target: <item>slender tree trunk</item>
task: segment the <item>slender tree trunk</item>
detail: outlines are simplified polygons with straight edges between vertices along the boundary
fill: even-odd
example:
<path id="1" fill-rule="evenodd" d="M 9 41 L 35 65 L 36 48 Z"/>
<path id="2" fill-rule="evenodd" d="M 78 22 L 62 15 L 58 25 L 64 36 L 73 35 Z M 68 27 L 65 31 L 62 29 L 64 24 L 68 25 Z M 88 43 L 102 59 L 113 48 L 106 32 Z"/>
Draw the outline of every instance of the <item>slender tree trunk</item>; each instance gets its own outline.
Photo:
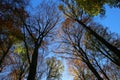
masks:
<path id="1" fill-rule="evenodd" d="M 99 68 L 103 74 L 106 78 L 108 80 L 110 80 L 106 74 L 98 63 L 96 59 L 94 59 L 96 63 L 96 64 Z"/>
<path id="2" fill-rule="evenodd" d="M 32 62 L 30 63 L 30 67 L 28 76 L 27 80 L 35 80 L 36 73 L 37 65 L 38 53 L 38 47 L 35 47 L 32 57 Z"/>
<path id="3" fill-rule="evenodd" d="M 12 47 L 10 45 L 7 50 L 4 52 L 3 50 L 3 55 L 1 59 L 0 60 L 0 69 L 2 66 L 2 64 L 5 58 L 8 53 L 10 48 Z"/>
<path id="4" fill-rule="evenodd" d="M 96 70 L 89 61 L 85 61 L 85 63 L 86 63 L 88 67 L 93 73 L 97 78 L 99 80 L 103 80 L 103 79 L 98 73 Z"/>
<path id="5" fill-rule="evenodd" d="M 78 20 L 75 20 L 80 24 L 81 24 L 83 28 L 84 28 L 88 31 L 94 36 L 102 43 L 110 50 L 117 56 L 119 61 L 120 61 L 120 50 L 118 49 L 114 46 L 109 43 L 103 38 L 100 36 L 94 31 L 88 27 L 82 22 Z"/>
<path id="6" fill-rule="evenodd" d="M 120 60 L 119 62 L 117 58 L 116 60 L 116 58 L 111 56 L 108 51 L 101 46 L 102 48 L 107 54 L 105 54 L 101 49 L 100 51 L 99 47 L 96 47 L 97 51 L 98 50 L 106 57 L 112 62 L 118 66 L 120 66 Z"/>
<path id="7" fill-rule="evenodd" d="M 103 79 L 96 70 L 90 62 L 88 57 L 87 56 L 86 52 L 84 52 L 84 51 L 80 46 L 78 52 L 81 53 L 82 57 L 83 55 L 82 59 L 86 64 L 88 67 L 96 77 L 98 80 L 103 80 Z M 76 49 L 75 46 L 74 48 Z"/>
<path id="8" fill-rule="evenodd" d="M 103 80 L 103 79 L 96 70 L 90 62 L 88 58 L 86 53 L 82 50 L 82 51 L 85 56 L 85 57 L 84 61 L 90 70 L 91 70 L 98 80 Z"/>

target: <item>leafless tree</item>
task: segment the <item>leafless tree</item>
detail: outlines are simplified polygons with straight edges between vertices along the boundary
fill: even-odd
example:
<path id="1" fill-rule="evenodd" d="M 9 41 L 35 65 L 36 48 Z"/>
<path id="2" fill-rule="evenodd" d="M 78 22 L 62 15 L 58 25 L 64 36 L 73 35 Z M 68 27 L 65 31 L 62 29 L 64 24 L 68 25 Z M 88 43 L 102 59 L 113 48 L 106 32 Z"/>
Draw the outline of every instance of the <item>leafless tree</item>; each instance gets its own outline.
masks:
<path id="1" fill-rule="evenodd" d="M 28 80 L 32 80 L 30 79 L 34 80 L 35 78 L 37 66 L 38 55 L 39 53 L 39 48 L 43 47 L 42 46 L 47 44 L 48 41 L 49 43 L 48 37 L 50 38 L 52 34 L 54 31 L 55 26 L 56 26 L 60 19 L 59 12 L 58 14 L 57 8 L 55 4 L 49 1 L 42 1 L 39 6 L 38 6 L 36 11 L 35 14 L 32 14 L 29 19 L 28 18 L 26 22 L 24 22 L 24 26 L 23 29 L 25 30 L 26 36 L 30 36 L 29 39 L 30 39 L 32 44 L 31 45 L 33 48 L 33 52 L 31 56 L 30 57 L 30 67 L 28 76 Z M 28 40 L 27 38 L 26 40 Z"/>

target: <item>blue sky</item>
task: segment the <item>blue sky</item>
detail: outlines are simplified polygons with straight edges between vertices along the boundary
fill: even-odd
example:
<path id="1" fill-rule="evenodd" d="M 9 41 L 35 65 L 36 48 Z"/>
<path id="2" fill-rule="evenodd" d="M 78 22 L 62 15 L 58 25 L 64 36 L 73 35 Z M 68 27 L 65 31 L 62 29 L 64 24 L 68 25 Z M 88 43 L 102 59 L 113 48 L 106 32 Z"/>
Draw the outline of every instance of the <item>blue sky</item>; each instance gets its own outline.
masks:
<path id="1" fill-rule="evenodd" d="M 95 20 L 100 23 L 107 27 L 109 27 L 109 30 L 113 32 L 115 32 L 119 34 L 120 34 L 120 9 L 116 8 L 111 8 L 108 6 L 106 6 L 106 13 L 104 17 L 102 18 L 98 17 L 100 16 L 95 17 Z M 40 2 L 42 0 L 35 0 L 37 1 L 32 0 L 31 3 L 33 3 L 33 6 L 37 6 Z"/>
<path id="2" fill-rule="evenodd" d="M 104 17 L 102 18 L 98 17 L 100 16 L 95 17 L 95 20 L 100 23 L 109 28 L 110 31 L 117 33 L 120 35 L 120 9 L 116 8 L 111 8 L 108 6 L 106 6 L 106 13 Z"/>
<path id="3" fill-rule="evenodd" d="M 104 17 L 102 18 L 98 17 L 100 16 L 95 17 L 95 21 L 100 23 L 109 28 L 110 31 L 117 33 L 120 35 L 120 9 L 115 8 L 111 8 L 107 6 L 106 7 L 106 13 Z M 63 74 L 63 78 L 61 79 L 66 80 L 73 80 L 67 69 L 68 69 L 67 65 L 65 68 L 65 72 Z M 35 8 L 40 2 L 40 0 L 34 0 L 36 1 L 32 0 L 32 2 L 31 2 Z M 66 64 L 65 60 L 63 60 L 63 63 Z"/>
<path id="4" fill-rule="evenodd" d="M 109 6 L 105 6 L 106 8 L 106 13 L 104 17 L 102 18 L 98 17 L 100 16 L 95 17 L 95 20 L 100 23 L 107 27 L 109 27 L 109 30 L 113 32 L 115 32 L 119 34 L 120 34 L 120 9 L 116 8 L 110 8 Z M 38 0 L 34 1 L 32 0 L 33 1 L 30 3 L 34 3 L 33 6 L 37 6 L 40 2 L 42 0 Z"/>
<path id="5" fill-rule="evenodd" d="M 120 35 L 120 9 L 116 8 L 111 8 L 108 6 L 106 6 L 106 12 L 105 16 L 101 18 L 100 16 L 95 17 L 95 21 L 100 23 L 106 27 L 108 27 L 111 32 L 114 32 Z M 73 79 L 69 73 L 68 71 L 67 73 L 67 67 L 65 67 L 65 71 L 63 75 L 63 80 L 73 80 Z"/>

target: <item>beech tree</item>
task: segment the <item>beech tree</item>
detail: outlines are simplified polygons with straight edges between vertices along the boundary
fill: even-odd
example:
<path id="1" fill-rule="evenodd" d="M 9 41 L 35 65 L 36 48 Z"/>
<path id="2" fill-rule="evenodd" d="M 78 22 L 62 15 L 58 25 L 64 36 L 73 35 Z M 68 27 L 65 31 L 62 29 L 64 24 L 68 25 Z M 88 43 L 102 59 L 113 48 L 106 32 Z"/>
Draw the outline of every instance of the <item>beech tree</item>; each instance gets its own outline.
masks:
<path id="1" fill-rule="evenodd" d="M 79 61 L 83 62 L 92 73 L 93 74 L 94 74 L 96 78 L 102 80 L 102 79 L 106 79 L 109 80 L 111 76 L 107 76 L 109 75 L 104 71 L 103 66 L 107 66 L 107 62 L 108 60 L 111 64 L 112 60 L 109 59 L 109 58 L 116 59 L 114 55 L 114 58 L 113 57 L 111 53 L 106 47 L 107 46 L 100 46 L 102 45 L 98 44 L 97 39 L 92 37 L 91 35 L 87 35 L 87 31 L 80 25 L 72 19 L 71 18 L 67 18 L 63 23 L 61 28 L 62 28 L 60 34 L 61 32 L 60 40 L 61 38 L 61 45 L 58 50 L 58 53 L 63 53 L 66 54 L 66 58 L 67 57 L 74 60 L 74 59 Z M 108 33 L 104 31 L 105 29 L 100 27 L 103 27 L 99 25 L 99 26 L 98 28 L 98 24 L 96 27 L 89 27 L 92 29 L 96 29 L 97 33 L 100 33 L 101 35 L 102 37 L 102 35 L 106 36 L 106 39 L 110 39 L 112 42 L 112 39 Z M 106 57 L 105 53 L 104 51 L 106 50 L 102 50 L 102 53 L 99 49 L 98 51 L 98 48 L 101 49 L 101 48 L 104 49 L 108 50 L 109 54 L 110 52 L 111 57 Z M 72 64 L 77 65 L 77 69 L 78 69 L 82 66 L 80 66 L 75 63 Z M 96 48 L 97 45 L 99 47 L 97 48 Z M 116 66 L 114 63 L 114 67 Z M 76 75 L 78 76 L 81 74 Z M 90 23 L 89 23 L 89 24 L 93 25 Z M 94 24 L 93 24 L 94 26 L 96 25 Z M 92 38 L 93 40 L 90 39 Z M 87 44 L 86 42 L 87 40 Z M 60 48 L 60 52 L 59 51 Z M 107 55 L 109 55 L 108 53 Z M 89 38 L 86 38 L 87 37 Z M 103 62 L 105 63 L 102 63 Z"/>
<path id="2" fill-rule="evenodd" d="M 33 47 L 33 51 L 31 56 L 30 59 L 30 67 L 28 77 L 27 79 L 30 80 L 34 80 L 36 75 L 37 63 L 39 51 L 39 48 L 41 48 L 43 44 L 46 44 L 46 42 L 49 42 L 48 37 L 50 40 L 50 38 L 52 34 L 52 32 L 54 32 L 53 28 L 56 26 L 60 19 L 60 17 L 57 11 L 57 9 L 55 5 L 56 4 L 51 3 L 53 2 L 46 1 L 42 1 L 40 5 L 36 8 L 39 9 L 34 13 L 36 14 L 32 14 L 30 18 L 26 20 L 28 21 L 24 22 L 24 25 L 23 30 L 25 31 L 26 35 L 26 36 L 30 36 L 30 38 L 29 38 L 32 42 L 31 41 L 32 45 L 31 46 Z M 26 40 L 28 40 L 27 38 Z"/>
<path id="3" fill-rule="evenodd" d="M 74 80 L 86 80 L 90 79 L 91 80 L 96 79 L 101 80 L 120 79 L 120 36 L 114 35 L 101 25 L 94 22 L 92 18 L 96 15 L 105 13 L 104 5 L 107 4 L 112 7 L 120 7 L 120 2 L 116 0 L 101 0 L 103 1 L 97 0 L 96 1 L 90 0 L 62 0 L 61 4 L 54 3 L 54 1 L 50 0 L 40 1 L 40 4 L 36 7 L 34 9 L 30 7 L 28 8 L 29 0 L 0 0 L 0 75 L 0 79 L 5 79 L 20 80 L 24 79 L 31 80 L 62 80 L 62 72 L 64 71 L 64 67 L 61 61 L 54 57 L 49 56 L 50 51 L 53 46 L 49 48 L 49 44 L 53 39 L 60 40 L 60 45 L 54 42 L 55 46 L 56 53 L 60 53 L 64 54 L 63 58 L 67 59 L 69 63 L 67 64 L 70 72 L 74 76 Z M 57 34 L 57 38 L 54 34 L 58 33 L 56 32 L 57 28 L 61 33 Z M 60 52 L 57 52 L 56 46 L 59 46 Z M 64 17 L 60 14 L 59 9 L 63 12 Z M 28 13 L 28 9 L 30 9 L 30 13 Z M 1 76 L 4 72 L 5 76 Z M 58 11 L 58 5 L 60 6 Z M 60 23 L 62 19 L 63 23 Z"/>
<path id="4" fill-rule="evenodd" d="M 103 79 L 99 74 L 92 64 L 89 58 L 89 52 L 88 54 L 87 49 L 84 49 L 84 46 L 82 42 L 84 33 L 85 30 L 75 22 L 73 24 L 73 21 L 68 19 L 63 23 L 62 30 L 62 34 L 63 32 L 62 36 L 63 34 L 61 42 L 63 43 L 63 46 L 60 48 L 64 49 L 60 52 L 68 54 L 69 56 L 73 58 L 78 59 L 84 62 L 90 70 L 91 70 L 98 80 L 103 80 Z"/>
<path id="5" fill-rule="evenodd" d="M 76 1 L 70 0 L 68 1 L 64 0 L 63 3 L 63 5 L 59 5 L 59 9 L 68 17 L 77 22 L 88 32 L 91 34 L 99 41 L 104 45 L 112 52 L 115 53 L 113 54 L 117 56 L 117 60 L 120 61 L 120 53 L 119 55 L 120 51 L 118 48 L 111 44 L 101 36 L 94 31 L 94 30 L 90 28 L 90 24 L 88 23 L 87 22 L 92 19 L 89 15 L 88 13 L 87 13 L 76 4 Z M 120 65 L 119 63 L 118 65 Z"/>

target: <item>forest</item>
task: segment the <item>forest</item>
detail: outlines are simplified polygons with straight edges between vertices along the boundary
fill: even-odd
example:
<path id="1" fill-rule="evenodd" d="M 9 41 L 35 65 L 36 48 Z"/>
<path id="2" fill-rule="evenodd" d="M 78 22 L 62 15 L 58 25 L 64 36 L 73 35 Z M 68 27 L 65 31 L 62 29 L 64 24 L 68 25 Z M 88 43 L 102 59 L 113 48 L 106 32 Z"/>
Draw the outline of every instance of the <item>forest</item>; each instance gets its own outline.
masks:
<path id="1" fill-rule="evenodd" d="M 36 0 L 0 0 L 0 80 L 120 80 L 120 35 L 114 32 L 110 31 L 108 27 L 96 21 L 94 17 L 99 15 L 101 18 L 105 17 L 106 11 L 105 4 L 111 8 L 115 8 L 120 9 L 120 0 L 38 0 L 39 2 Z M 64 76 L 68 76 L 70 78 L 63 79 Z M 70 74 L 65 74 L 65 72 L 68 73 Z"/>

